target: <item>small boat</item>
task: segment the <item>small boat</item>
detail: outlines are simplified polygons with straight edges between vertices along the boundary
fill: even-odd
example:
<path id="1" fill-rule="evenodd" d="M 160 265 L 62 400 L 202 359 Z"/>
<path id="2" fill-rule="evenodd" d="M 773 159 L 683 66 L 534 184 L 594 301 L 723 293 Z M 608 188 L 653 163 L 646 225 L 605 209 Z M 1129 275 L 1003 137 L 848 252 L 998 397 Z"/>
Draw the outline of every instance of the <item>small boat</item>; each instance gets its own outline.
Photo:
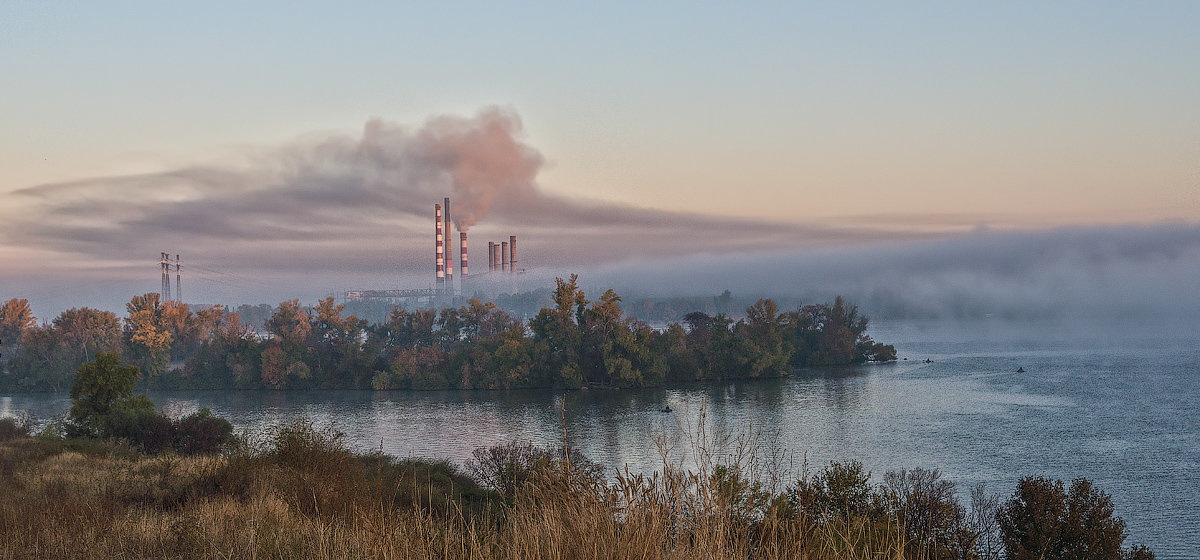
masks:
<path id="1" fill-rule="evenodd" d="M 661 412 L 668 413 L 672 412 L 672 410 L 670 406 L 668 405 L 661 409 Z"/>
<path id="2" fill-rule="evenodd" d="M 1019 367 L 1018 370 L 1015 371 L 1018 373 L 1025 373 L 1025 369 L 1024 371 L 1023 367 Z"/>

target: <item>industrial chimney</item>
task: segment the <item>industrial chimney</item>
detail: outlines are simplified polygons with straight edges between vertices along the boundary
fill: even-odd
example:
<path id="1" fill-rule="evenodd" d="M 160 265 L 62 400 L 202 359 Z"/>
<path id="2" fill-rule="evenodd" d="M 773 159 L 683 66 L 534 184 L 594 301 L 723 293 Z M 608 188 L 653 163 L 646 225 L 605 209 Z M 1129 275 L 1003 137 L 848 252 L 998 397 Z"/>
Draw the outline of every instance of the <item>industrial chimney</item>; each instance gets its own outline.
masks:
<path id="1" fill-rule="evenodd" d="M 516 256 L 516 236 L 510 236 L 509 245 L 509 272 L 515 272 L 516 270 L 517 257 Z"/>
<path id="2" fill-rule="evenodd" d="M 454 292 L 453 281 L 453 248 L 451 240 L 451 230 L 450 197 L 444 198 L 444 228 L 446 244 L 445 247 L 445 279 L 447 291 Z"/>
<path id="3" fill-rule="evenodd" d="M 435 255 L 436 287 L 439 291 L 443 289 L 445 281 L 444 258 L 444 244 L 442 210 L 441 205 L 435 204 Z"/>
<path id="4" fill-rule="evenodd" d="M 508 246 L 508 242 L 504 241 L 506 242 L 501 242 L 501 256 L 502 260 L 501 267 L 502 272 L 509 271 L 509 261 Z"/>
<path id="5" fill-rule="evenodd" d="M 493 259 L 494 251 L 494 242 L 488 241 L 488 253 L 489 272 L 494 272 L 494 257 Z"/>
<path id="6" fill-rule="evenodd" d="M 468 262 L 467 239 L 467 232 L 460 232 L 460 262 L 462 281 L 465 282 L 468 276 Z"/>

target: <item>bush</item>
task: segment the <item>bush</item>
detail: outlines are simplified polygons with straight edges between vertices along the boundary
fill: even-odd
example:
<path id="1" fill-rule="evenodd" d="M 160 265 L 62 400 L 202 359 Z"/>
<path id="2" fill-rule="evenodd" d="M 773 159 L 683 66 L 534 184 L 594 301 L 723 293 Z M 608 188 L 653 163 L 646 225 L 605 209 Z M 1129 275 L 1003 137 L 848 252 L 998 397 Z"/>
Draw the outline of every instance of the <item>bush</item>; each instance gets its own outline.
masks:
<path id="1" fill-rule="evenodd" d="M 150 454 L 156 454 L 172 447 L 174 438 L 174 426 L 170 419 L 155 410 L 154 405 L 148 398 L 143 395 L 115 402 L 104 415 L 91 419 L 91 423 L 98 429 L 99 435 L 109 438 L 124 440 Z"/>
<path id="2" fill-rule="evenodd" d="M 210 454 L 218 452 L 232 440 L 233 432 L 232 424 L 223 418 L 214 416 L 209 409 L 205 408 L 181 419 L 175 425 L 175 448 L 181 453 L 185 455 Z"/>
<path id="3" fill-rule="evenodd" d="M 880 507 L 869 483 L 870 473 L 864 471 L 861 463 L 857 461 L 846 463 L 833 462 L 820 473 L 811 479 L 805 474 L 789 492 L 793 506 L 807 518 L 814 521 L 822 520 L 845 519 L 862 516 L 872 516 L 880 512 Z"/>
<path id="4" fill-rule="evenodd" d="M 1126 536 L 1125 523 L 1120 517 L 1114 517 L 1111 499 L 1106 493 L 1095 488 L 1089 480 L 1082 478 L 1073 481 L 1069 490 L 1065 492 L 1062 481 L 1038 477 L 1024 477 L 1019 481 L 1014 495 L 1002 505 L 996 516 L 1007 558 L 1011 560 L 1058 559 L 1121 560 L 1125 557 L 1145 558 L 1149 551 L 1142 547 L 1123 554 L 1121 546 Z"/>

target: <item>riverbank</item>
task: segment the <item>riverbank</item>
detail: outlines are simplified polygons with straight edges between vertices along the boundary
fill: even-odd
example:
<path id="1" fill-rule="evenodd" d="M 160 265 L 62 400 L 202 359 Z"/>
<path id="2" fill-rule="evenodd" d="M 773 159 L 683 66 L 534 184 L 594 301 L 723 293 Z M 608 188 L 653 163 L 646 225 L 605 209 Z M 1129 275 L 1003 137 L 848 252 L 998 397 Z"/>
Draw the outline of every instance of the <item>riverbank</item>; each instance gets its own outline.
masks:
<path id="1" fill-rule="evenodd" d="M 805 532 L 798 523 L 789 522 L 754 531 L 714 494 L 671 495 L 669 489 L 686 481 L 682 478 L 652 481 L 638 477 L 612 488 L 550 469 L 511 496 L 481 487 L 448 462 L 400 461 L 380 455 L 358 455 L 347 451 L 327 434 L 301 429 L 277 433 L 268 448 L 201 457 L 143 456 L 120 444 L 80 440 L 21 439 L 0 443 L 0 555 L 6 558 L 591 558 L 694 558 L 698 557 L 857 558 L 883 553 L 893 558 L 913 558 L 900 553 L 895 525 L 851 522 L 839 528 Z M 693 518 L 673 508 L 686 502 L 699 508 Z M 860 543 L 851 549 L 839 543 L 843 531 Z"/>
<path id="2" fill-rule="evenodd" d="M 997 503 L 973 499 L 969 507 L 958 503 L 952 485 L 932 470 L 889 473 L 886 484 L 874 488 L 859 464 L 833 464 L 811 476 L 771 482 L 765 464 L 752 455 L 692 472 L 669 468 L 650 475 L 605 470 L 571 449 L 569 454 L 522 443 L 480 449 L 464 467 L 446 461 L 400 460 L 378 453 L 352 453 L 338 433 L 295 422 L 271 428 L 256 440 L 236 443 L 220 454 L 199 456 L 145 455 L 120 442 L 12 435 L 0 444 L 0 556 L 7 558 L 526 558 L 897 558 L 998 558 Z"/>

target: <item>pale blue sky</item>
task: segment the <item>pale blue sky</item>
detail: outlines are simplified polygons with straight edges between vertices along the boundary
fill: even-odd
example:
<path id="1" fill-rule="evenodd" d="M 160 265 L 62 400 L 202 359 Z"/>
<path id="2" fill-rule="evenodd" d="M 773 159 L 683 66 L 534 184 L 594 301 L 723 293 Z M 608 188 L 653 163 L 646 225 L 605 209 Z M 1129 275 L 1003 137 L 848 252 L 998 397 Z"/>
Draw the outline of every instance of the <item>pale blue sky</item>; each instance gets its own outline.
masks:
<path id="1" fill-rule="evenodd" d="M 210 161 L 251 146 L 271 146 L 314 131 L 353 131 L 373 115 L 413 126 L 440 112 L 467 115 L 490 103 L 510 107 L 523 117 L 527 141 L 548 158 L 540 181 L 547 190 L 655 207 L 801 220 L 871 214 L 964 214 L 997 222 L 1143 221 L 1200 218 L 1200 2 L 890 3 L 815 5 L 800 3 L 537 4 L 457 3 L 309 3 L 9 2 L 0 7 L 0 105 L 0 189 Z"/>

